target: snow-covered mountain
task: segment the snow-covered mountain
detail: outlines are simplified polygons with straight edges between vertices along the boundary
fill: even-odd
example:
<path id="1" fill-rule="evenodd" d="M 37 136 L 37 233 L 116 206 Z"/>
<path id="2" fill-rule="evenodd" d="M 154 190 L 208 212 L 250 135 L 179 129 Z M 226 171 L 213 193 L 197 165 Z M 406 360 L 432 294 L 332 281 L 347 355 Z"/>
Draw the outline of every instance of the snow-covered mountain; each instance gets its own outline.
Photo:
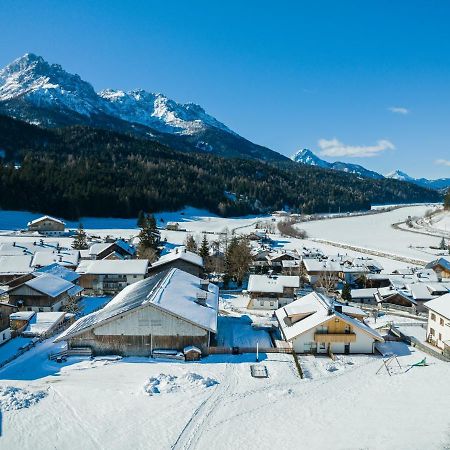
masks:
<path id="1" fill-rule="evenodd" d="M 81 79 L 79 75 L 67 73 L 59 64 L 50 64 L 39 56 L 29 53 L 17 59 L 0 71 L 0 113 L 32 123 L 48 127 L 79 124 L 112 129 L 118 131 L 136 134 L 157 140 L 174 148 L 182 150 L 210 151 L 225 156 L 243 156 L 268 160 L 283 160 L 285 157 L 267 148 L 254 144 L 243 138 L 206 112 L 201 106 L 191 103 L 181 104 L 161 94 L 156 94 L 141 90 L 126 91 L 107 89 L 97 93 L 89 83 Z"/>
<path id="2" fill-rule="evenodd" d="M 346 163 L 337 161 L 337 162 L 330 163 L 320 158 L 316 155 L 309 149 L 303 149 L 295 153 L 291 158 L 296 162 L 303 164 L 316 166 L 333 170 L 337 170 L 358 175 L 365 178 L 380 179 L 384 179 L 383 175 L 373 171 L 367 169 L 362 166 L 355 164 Z"/>
<path id="3" fill-rule="evenodd" d="M 404 172 L 399 170 L 395 170 L 395 171 L 388 173 L 385 177 L 413 183 L 423 187 L 425 187 L 441 191 L 444 191 L 450 188 L 450 178 L 443 178 L 431 180 L 424 178 L 414 178 L 410 176 Z"/>
<path id="4" fill-rule="evenodd" d="M 331 163 L 321 159 L 310 150 L 308 149 L 301 149 L 292 156 L 293 161 L 303 164 L 310 165 L 333 170 L 337 170 L 355 174 L 365 178 L 378 179 L 389 178 L 416 184 L 420 186 L 440 191 L 444 191 L 450 187 L 450 178 L 444 178 L 433 180 L 422 178 L 414 178 L 402 171 L 396 170 L 384 176 L 377 172 L 369 170 L 360 165 L 341 162 L 337 161 Z"/>

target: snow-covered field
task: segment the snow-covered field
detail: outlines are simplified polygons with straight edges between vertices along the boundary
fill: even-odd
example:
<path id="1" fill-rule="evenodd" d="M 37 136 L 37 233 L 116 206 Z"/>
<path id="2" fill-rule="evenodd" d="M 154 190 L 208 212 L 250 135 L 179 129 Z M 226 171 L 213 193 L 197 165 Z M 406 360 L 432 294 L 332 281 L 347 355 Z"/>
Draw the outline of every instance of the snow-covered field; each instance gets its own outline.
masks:
<path id="1" fill-rule="evenodd" d="M 436 237 L 395 229 L 390 225 L 407 220 L 408 216 L 423 216 L 430 207 L 425 205 L 400 208 L 389 212 L 371 215 L 314 221 L 301 224 L 300 227 L 305 230 L 310 238 L 321 239 L 335 243 L 348 244 L 360 248 L 384 252 L 392 255 L 426 261 L 432 261 L 436 255 L 429 247 L 438 245 L 440 240 Z"/>
<path id="2" fill-rule="evenodd" d="M 281 448 L 338 449 L 446 449 L 450 444 L 450 418 L 447 400 L 450 365 L 427 357 L 428 367 L 410 367 L 425 357 L 421 352 L 400 343 L 389 344 L 399 356 L 401 367 L 394 370 L 391 377 L 385 369 L 376 375 L 382 363 L 380 356 L 339 356 L 336 361 L 323 357 L 301 357 L 300 362 L 307 378 L 301 380 L 290 355 L 261 355 L 261 364 L 266 365 L 269 375 L 268 379 L 255 379 L 250 376 L 250 365 L 254 363 L 255 355 L 211 356 L 199 363 L 155 362 L 142 358 L 98 358 L 93 361 L 73 357 L 61 365 L 45 358 L 52 345 L 45 342 L 0 371 L 0 403 L 2 407 L 1 448 L 66 449 L 179 449 Z"/>

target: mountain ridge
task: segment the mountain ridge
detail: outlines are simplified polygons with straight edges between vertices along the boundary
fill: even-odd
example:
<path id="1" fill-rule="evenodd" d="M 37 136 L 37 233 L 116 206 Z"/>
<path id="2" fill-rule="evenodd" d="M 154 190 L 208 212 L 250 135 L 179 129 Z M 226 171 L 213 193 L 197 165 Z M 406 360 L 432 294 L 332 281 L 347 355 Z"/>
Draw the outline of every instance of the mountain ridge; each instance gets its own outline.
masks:
<path id="1" fill-rule="evenodd" d="M 27 53 L 0 70 L 0 113 L 34 124 L 46 127 L 57 127 L 71 125 L 86 125 L 126 133 L 160 142 L 182 151 L 200 151 L 211 152 L 222 156 L 241 157 L 271 161 L 287 161 L 288 158 L 272 150 L 249 141 L 230 129 L 226 125 L 207 113 L 201 106 L 194 103 L 181 104 L 161 94 L 156 94 L 139 89 L 126 92 L 115 89 L 105 89 L 97 93 L 92 86 L 78 75 L 67 72 L 58 64 L 50 64 L 40 56 L 31 53 Z"/>
<path id="2" fill-rule="evenodd" d="M 398 169 L 385 175 L 370 170 L 360 165 L 336 161 L 331 163 L 324 160 L 317 156 L 310 149 L 303 149 L 298 151 L 292 156 L 292 160 L 300 164 L 311 165 L 333 170 L 342 171 L 355 174 L 365 178 L 378 179 L 395 179 L 400 181 L 412 183 L 422 187 L 439 191 L 444 191 L 450 187 L 450 178 L 443 178 L 432 180 L 424 178 L 414 178 L 402 171 Z"/>

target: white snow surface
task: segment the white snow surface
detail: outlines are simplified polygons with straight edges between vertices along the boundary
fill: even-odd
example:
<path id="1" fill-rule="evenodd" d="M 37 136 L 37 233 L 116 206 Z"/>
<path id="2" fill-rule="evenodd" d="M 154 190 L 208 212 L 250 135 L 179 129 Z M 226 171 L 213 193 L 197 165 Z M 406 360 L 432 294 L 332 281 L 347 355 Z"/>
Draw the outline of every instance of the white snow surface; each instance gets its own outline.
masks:
<path id="1" fill-rule="evenodd" d="M 80 448 L 87 449 L 166 449 L 170 448 L 221 449 L 239 448 L 260 449 L 280 445 L 287 450 L 299 448 L 299 434 L 291 431 L 302 425 L 301 445 L 313 450 L 326 448 L 345 449 L 444 449 L 450 445 L 448 405 L 444 398 L 450 373 L 450 365 L 427 356 L 428 367 L 410 367 L 425 357 L 423 353 L 402 343 L 387 343 L 389 350 L 397 353 L 401 367 L 391 376 L 384 370 L 375 375 L 382 363 L 381 356 L 340 356 L 333 363 L 330 358 L 301 357 L 300 362 L 308 378 L 299 379 L 291 355 L 260 355 L 270 377 L 266 379 L 251 378 L 250 365 L 255 364 L 255 355 L 211 356 L 198 363 L 153 361 L 145 358 L 97 358 L 92 361 L 81 358 L 71 358 L 61 364 L 47 360 L 47 352 L 52 349 L 46 341 L 0 371 L 0 389 L 12 386 L 31 392 L 42 391 L 49 394 L 31 408 L 2 411 L 2 448 L 65 449 Z M 208 388 L 203 382 L 209 378 L 218 382 Z"/>

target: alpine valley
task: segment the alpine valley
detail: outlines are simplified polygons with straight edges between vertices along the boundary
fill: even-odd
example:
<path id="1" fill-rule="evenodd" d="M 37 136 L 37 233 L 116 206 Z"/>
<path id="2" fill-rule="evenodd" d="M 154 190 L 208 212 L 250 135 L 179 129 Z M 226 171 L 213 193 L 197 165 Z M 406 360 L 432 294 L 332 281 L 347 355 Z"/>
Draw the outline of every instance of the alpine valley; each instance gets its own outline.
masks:
<path id="1" fill-rule="evenodd" d="M 299 164 L 273 150 L 253 143 L 236 133 L 196 104 L 180 104 L 163 95 L 137 90 L 126 92 L 109 88 L 97 93 L 89 83 L 34 54 L 27 54 L 0 70 L 0 207 L 4 209 L 29 209 L 70 218 L 91 215 L 135 217 L 140 210 L 151 211 L 174 210 L 187 205 L 204 208 L 225 216 L 267 212 L 271 210 L 285 208 L 304 213 L 366 210 L 374 203 L 437 202 L 443 197 L 432 185 L 380 175 L 357 165 L 325 162 L 311 152 L 299 154 L 295 159 Z"/>

